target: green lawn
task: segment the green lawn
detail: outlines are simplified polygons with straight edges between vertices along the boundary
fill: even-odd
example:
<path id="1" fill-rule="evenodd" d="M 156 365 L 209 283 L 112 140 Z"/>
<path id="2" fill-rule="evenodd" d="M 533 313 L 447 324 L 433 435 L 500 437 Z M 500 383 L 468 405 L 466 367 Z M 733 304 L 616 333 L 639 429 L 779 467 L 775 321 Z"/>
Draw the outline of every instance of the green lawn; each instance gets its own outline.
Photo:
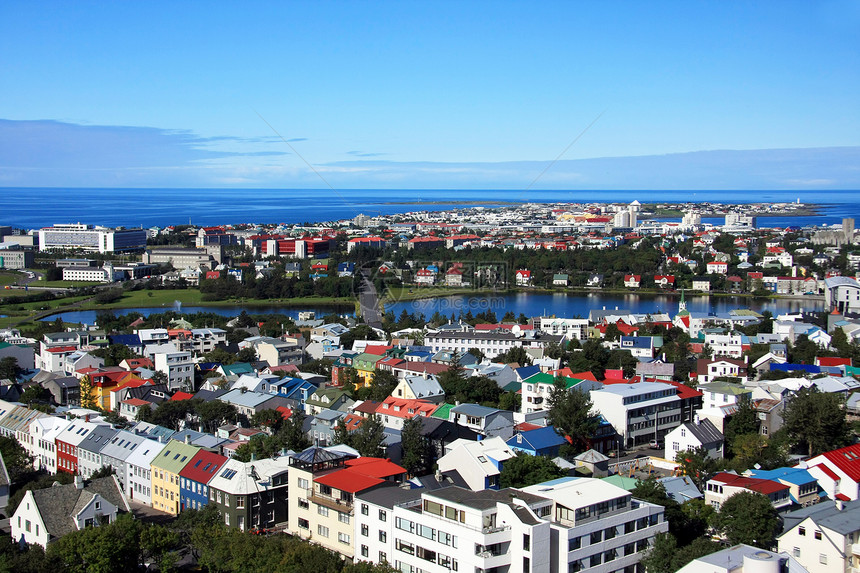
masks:
<path id="1" fill-rule="evenodd" d="M 239 305 L 251 307 L 256 306 L 301 306 L 354 305 L 355 298 L 349 297 L 336 298 L 330 297 L 309 297 L 286 299 L 232 299 L 221 301 L 203 301 L 201 293 L 195 289 L 144 290 L 125 292 L 120 300 L 109 304 L 90 304 L 80 307 L 84 309 L 95 308 L 101 309 L 145 307 L 163 307 L 167 310 L 171 310 L 174 306 L 175 302 L 179 301 L 183 307 L 192 306 L 235 306 Z"/>
<path id="2" fill-rule="evenodd" d="M 10 270 L 0 270 L 0 287 L 7 285 L 11 285 L 16 283 L 24 279 L 24 275 L 16 271 Z"/>
<path id="3" fill-rule="evenodd" d="M 85 287 L 96 286 L 104 284 L 100 282 L 86 281 L 66 281 L 61 280 L 57 281 L 38 281 L 33 283 L 33 286 L 56 288 L 66 288 Z"/>

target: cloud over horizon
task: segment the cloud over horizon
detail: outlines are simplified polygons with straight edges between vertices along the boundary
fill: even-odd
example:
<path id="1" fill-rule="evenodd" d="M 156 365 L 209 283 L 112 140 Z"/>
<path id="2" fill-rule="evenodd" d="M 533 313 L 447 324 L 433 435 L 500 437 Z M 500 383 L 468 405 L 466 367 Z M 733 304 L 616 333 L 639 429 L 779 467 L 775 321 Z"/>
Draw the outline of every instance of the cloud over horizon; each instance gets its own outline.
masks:
<path id="1" fill-rule="evenodd" d="M 412 162 L 377 159 L 390 154 L 357 150 L 346 152 L 353 160 L 316 163 L 315 168 L 334 188 L 495 189 L 525 189 L 546 169 L 532 187 L 536 189 L 679 189 L 702 190 L 737 189 L 860 189 L 860 146 L 798 149 L 722 150 L 654 155 L 552 161 L 464 162 Z M 284 146 L 279 137 L 200 136 L 191 131 L 129 126 L 86 125 L 52 120 L 0 120 L 0 186 L 16 187 L 325 187 L 319 176 L 278 146 Z M 289 142 L 308 141 L 301 136 Z"/>

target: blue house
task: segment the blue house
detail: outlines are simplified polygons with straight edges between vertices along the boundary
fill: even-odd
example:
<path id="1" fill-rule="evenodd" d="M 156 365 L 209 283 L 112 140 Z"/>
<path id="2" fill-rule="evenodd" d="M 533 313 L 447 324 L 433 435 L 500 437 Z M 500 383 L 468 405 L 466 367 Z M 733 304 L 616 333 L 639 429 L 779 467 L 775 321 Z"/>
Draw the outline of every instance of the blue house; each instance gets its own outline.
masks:
<path id="1" fill-rule="evenodd" d="M 354 275 L 355 267 L 355 262 L 343 262 L 339 263 L 337 269 L 339 277 L 350 277 Z"/>
<path id="2" fill-rule="evenodd" d="M 182 509 L 199 509 L 208 503 L 209 496 L 208 483 L 217 473 L 227 460 L 226 457 L 207 450 L 201 449 L 185 466 L 179 473 L 180 483 L 180 504 Z"/>
<path id="3" fill-rule="evenodd" d="M 317 386 L 309 381 L 298 378 L 287 377 L 271 385 L 273 389 L 277 388 L 276 393 L 280 396 L 293 400 L 300 404 L 303 410 L 306 400 L 318 390 Z"/>
<path id="4" fill-rule="evenodd" d="M 557 456 L 560 448 L 566 441 L 563 437 L 558 434 L 552 426 L 549 426 L 518 433 L 506 441 L 507 445 L 514 450 L 523 452 L 534 456 L 538 455 L 554 457 Z"/>

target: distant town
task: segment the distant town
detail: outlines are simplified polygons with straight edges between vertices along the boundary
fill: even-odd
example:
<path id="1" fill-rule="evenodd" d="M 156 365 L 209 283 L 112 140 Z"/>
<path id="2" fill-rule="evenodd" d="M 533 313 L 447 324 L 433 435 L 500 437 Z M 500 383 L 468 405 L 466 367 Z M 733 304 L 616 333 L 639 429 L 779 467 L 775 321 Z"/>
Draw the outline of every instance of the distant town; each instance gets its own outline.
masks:
<path id="1" fill-rule="evenodd" d="M 307 567 L 344 572 L 466 573 L 738 571 L 724 564 L 741 561 L 771 571 L 860 571 L 860 324 L 860 249 L 852 218 L 828 227 L 762 227 L 767 218 L 816 214 L 817 207 L 803 204 L 643 204 L 532 204 L 381 215 L 318 223 L 118 228 L 63 222 L 39 229 L 0 228 L 0 511 L 10 518 L 0 561 L 16 571 L 70 568 L 109 555 L 113 567 L 221 571 L 250 546 L 260 568 L 302 554 Z M 550 306 L 538 315 L 516 305 L 535 296 L 583 297 L 597 293 L 622 295 L 629 308 L 597 306 L 575 316 Z M 462 296 L 466 305 L 426 314 L 408 302 Z M 732 298 L 737 309 L 697 312 L 691 300 Z M 798 301 L 806 310 L 758 311 L 760 301 Z M 669 296 L 672 308 L 643 311 L 637 301 Z M 92 320 L 67 321 L 62 317 L 89 312 Z M 480 304 L 492 297 L 507 297 L 505 305 Z M 118 538 L 134 540 L 122 556 Z"/>

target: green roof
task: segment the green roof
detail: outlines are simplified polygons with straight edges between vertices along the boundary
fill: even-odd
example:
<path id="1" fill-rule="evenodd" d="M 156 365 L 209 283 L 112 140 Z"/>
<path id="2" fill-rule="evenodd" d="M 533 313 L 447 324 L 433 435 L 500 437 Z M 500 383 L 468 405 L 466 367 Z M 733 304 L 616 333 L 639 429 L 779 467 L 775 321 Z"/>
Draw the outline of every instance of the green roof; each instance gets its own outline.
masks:
<path id="1" fill-rule="evenodd" d="M 255 372 L 249 363 L 241 362 L 243 363 L 236 363 L 228 365 L 222 365 L 222 368 L 225 374 L 226 375 L 250 373 Z"/>
<path id="2" fill-rule="evenodd" d="M 449 414 L 452 408 L 456 407 L 452 404 L 443 403 L 432 413 L 431 417 L 447 420 L 449 419 Z"/>
<path id="3" fill-rule="evenodd" d="M 614 475 L 601 479 L 604 481 L 622 488 L 628 491 L 632 491 L 636 487 L 637 479 L 633 478 L 626 477 L 619 475 Z"/>
<path id="4" fill-rule="evenodd" d="M 172 473 L 177 475 L 184 468 L 199 451 L 201 447 L 174 440 L 170 440 L 163 449 L 151 462 L 152 466 Z"/>
<path id="5" fill-rule="evenodd" d="M 538 373 L 528 377 L 525 381 L 531 384 L 542 384 L 553 385 L 555 381 L 556 377 L 546 373 Z M 562 377 L 565 382 L 566 388 L 571 388 L 584 380 L 581 379 L 566 377 Z"/>
<path id="6" fill-rule="evenodd" d="M 522 385 L 522 383 L 516 381 L 512 381 L 501 388 L 507 392 L 520 392 Z"/>
<path id="7" fill-rule="evenodd" d="M 710 383 L 702 384 L 697 387 L 698 390 L 730 395 L 738 395 L 752 393 L 752 389 L 743 386 L 739 384 L 735 384 L 727 382 L 712 382 Z"/>

